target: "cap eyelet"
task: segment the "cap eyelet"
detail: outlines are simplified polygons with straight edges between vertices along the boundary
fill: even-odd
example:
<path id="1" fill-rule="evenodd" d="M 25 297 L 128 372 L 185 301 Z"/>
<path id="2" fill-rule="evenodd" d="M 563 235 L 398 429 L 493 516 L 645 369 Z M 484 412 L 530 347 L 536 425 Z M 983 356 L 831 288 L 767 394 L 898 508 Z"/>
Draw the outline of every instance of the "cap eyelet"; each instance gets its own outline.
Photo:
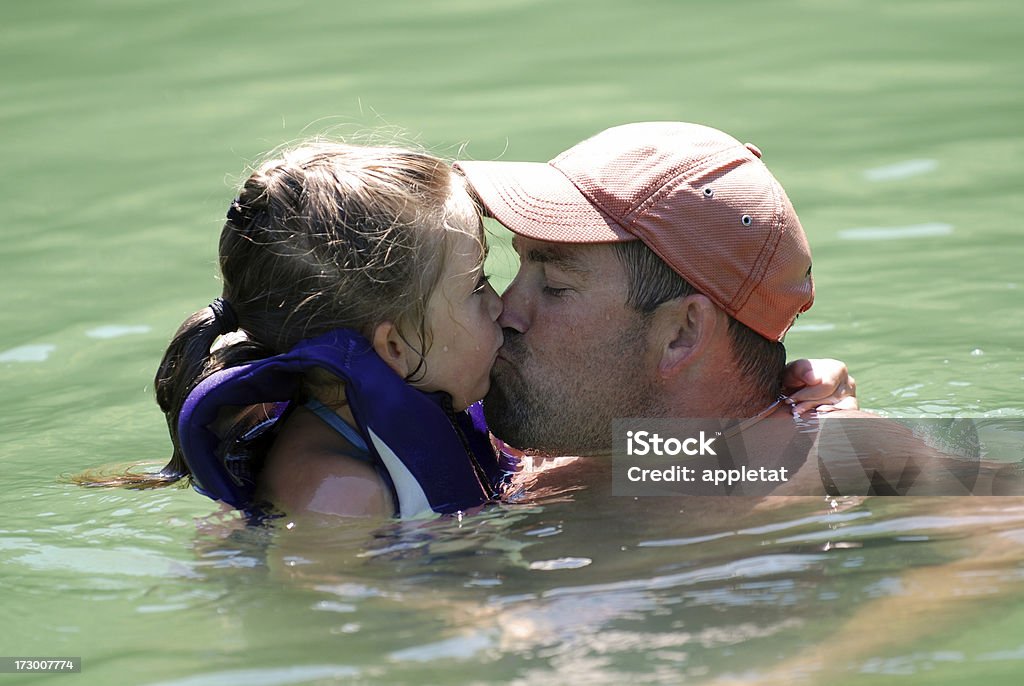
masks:
<path id="1" fill-rule="evenodd" d="M 714 190 L 710 187 L 705 187 L 703 190 L 703 195 L 708 198 L 710 198 L 714 196 Z"/>
<path id="2" fill-rule="evenodd" d="M 753 221 L 752 216 L 745 214 L 741 218 L 741 222 L 744 226 L 748 226 L 748 227 L 752 225 Z"/>

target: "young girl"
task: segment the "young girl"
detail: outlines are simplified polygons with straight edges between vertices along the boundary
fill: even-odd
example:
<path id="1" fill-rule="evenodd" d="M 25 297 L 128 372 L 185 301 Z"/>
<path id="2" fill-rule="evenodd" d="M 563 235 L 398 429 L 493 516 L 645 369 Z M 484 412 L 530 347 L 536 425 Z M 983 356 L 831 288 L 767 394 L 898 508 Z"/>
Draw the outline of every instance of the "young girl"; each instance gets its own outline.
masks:
<path id="1" fill-rule="evenodd" d="M 417 515 L 428 512 L 453 512 L 485 503 L 496 494 L 503 476 L 481 420 L 465 411 L 488 390 L 490 369 L 503 337 L 496 321 L 503 306 L 481 271 L 486 252 L 481 219 L 463 181 L 444 161 L 418 151 L 316 142 L 288 151 L 264 164 L 248 178 L 229 211 L 219 243 L 223 296 L 185 320 L 166 352 L 155 379 L 157 399 L 166 416 L 175 453 L 163 473 L 168 481 L 190 476 L 198 491 L 242 509 L 279 509 L 341 515 Z"/>

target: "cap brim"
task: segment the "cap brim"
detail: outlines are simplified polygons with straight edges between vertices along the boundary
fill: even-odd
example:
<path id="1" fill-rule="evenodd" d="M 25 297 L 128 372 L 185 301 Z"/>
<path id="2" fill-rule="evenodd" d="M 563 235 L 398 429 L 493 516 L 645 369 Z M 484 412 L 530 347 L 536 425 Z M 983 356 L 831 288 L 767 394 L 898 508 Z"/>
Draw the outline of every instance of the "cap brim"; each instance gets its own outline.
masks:
<path id="1" fill-rule="evenodd" d="M 564 243 L 605 243 L 637 240 L 637 236 L 633 235 L 587 199 L 570 180 L 548 163 L 493 161 L 461 161 L 454 165 L 462 171 L 489 214 L 513 232 L 537 240 Z"/>

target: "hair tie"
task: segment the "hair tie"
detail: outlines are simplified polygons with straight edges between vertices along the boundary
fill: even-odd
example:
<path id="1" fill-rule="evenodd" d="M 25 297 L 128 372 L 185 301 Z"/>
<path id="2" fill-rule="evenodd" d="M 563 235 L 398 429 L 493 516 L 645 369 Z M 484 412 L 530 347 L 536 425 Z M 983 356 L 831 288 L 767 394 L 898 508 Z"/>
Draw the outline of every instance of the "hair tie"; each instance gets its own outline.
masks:
<path id="1" fill-rule="evenodd" d="M 233 309 L 225 299 L 218 297 L 212 301 L 209 306 L 214 315 L 214 319 L 218 326 L 218 330 L 220 334 L 224 334 L 238 330 L 239 325 L 237 317 Z"/>
<path id="2" fill-rule="evenodd" d="M 244 218 L 243 209 L 239 198 L 235 198 L 231 203 L 227 212 L 226 218 L 236 224 L 240 228 L 242 228 L 244 223 Z"/>

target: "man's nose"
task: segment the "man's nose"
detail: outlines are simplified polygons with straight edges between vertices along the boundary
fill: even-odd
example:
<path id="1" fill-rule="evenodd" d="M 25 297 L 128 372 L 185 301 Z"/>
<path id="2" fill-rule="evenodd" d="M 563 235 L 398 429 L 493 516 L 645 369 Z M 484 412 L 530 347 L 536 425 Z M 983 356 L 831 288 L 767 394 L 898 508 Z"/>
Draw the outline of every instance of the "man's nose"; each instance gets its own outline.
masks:
<path id="1" fill-rule="evenodd" d="M 497 321 L 502 328 L 510 328 L 525 334 L 529 326 L 531 306 L 518 277 L 510 283 L 501 296 L 503 310 Z"/>

